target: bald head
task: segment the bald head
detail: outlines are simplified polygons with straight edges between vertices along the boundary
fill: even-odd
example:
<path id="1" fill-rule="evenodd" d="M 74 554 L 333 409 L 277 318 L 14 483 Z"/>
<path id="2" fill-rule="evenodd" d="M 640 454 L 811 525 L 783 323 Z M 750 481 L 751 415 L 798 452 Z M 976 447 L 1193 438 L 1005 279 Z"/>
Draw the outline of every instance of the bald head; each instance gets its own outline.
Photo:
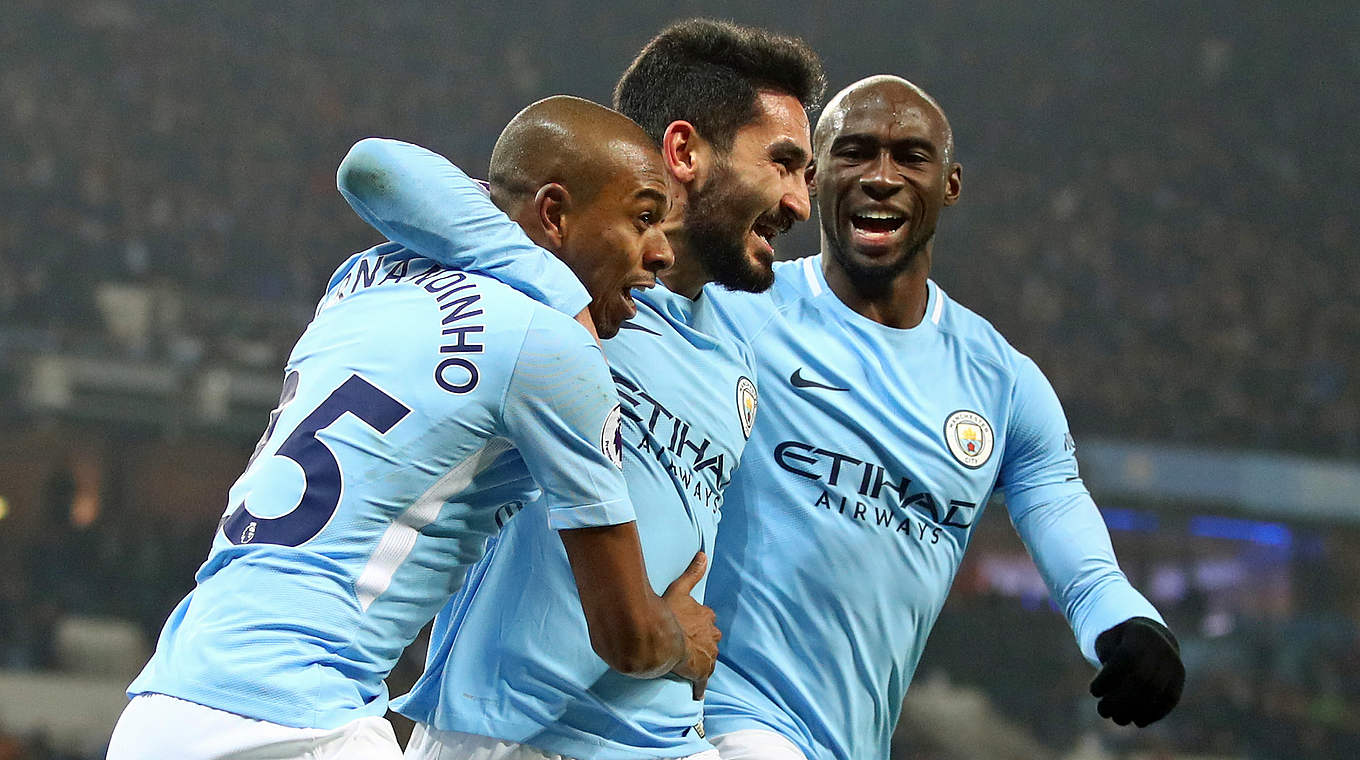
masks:
<path id="1" fill-rule="evenodd" d="M 814 154 L 819 156 L 844 129 L 849 116 L 856 111 L 870 107 L 887 105 L 891 110 L 904 112 L 915 109 L 917 119 L 934 122 L 943 141 L 943 164 L 948 165 L 954 160 L 954 140 L 951 127 L 943 111 L 935 99 L 914 83 L 895 75 L 874 75 L 855 82 L 835 94 L 822 111 L 813 135 Z"/>
<path id="2" fill-rule="evenodd" d="M 514 209 L 530 199 L 545 185 L 555 183 L 566 187 L 575 203 L 589 204 L 600 190 L 621 170 L 656 164 L 657 148 L 636 123 L 615 111 L 587 100 L 569 96 L 553 96 L 531 104 L 514 117 L 503 130 L 493 149 L 489 170 L 492 199 L 501 208 L 514 216 Z"/>

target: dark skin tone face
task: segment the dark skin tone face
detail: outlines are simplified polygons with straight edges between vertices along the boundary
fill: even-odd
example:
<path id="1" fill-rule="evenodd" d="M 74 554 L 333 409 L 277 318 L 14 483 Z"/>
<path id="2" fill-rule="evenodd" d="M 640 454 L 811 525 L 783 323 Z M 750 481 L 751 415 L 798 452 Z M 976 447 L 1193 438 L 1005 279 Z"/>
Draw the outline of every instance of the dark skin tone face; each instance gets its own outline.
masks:
<path id="1" fill-rule="evenodd" d="M 669 209 L 667 189 L 655 150 L 626 144 L 614 146 L 609 152 L 615 162 L 613 174 L 587 203 L 562 216 L 562 244 L 557 254 L 579 277 L 592 297 L 589 312 L 601 338 L 609 338 L 617 333 L 622 322 L 636 315 L 636 307 L 631 296 L 632 288 L 648 288 L 656 285 L 656 275 L 670 266 L 674 258 L 660 225 Z"/>
<path id="2" fill-rule="evenodd" d="M 952 132 L 942 112 L 923 92 L 897 77 L 873 77 L 854 84 L 834 97 L 816 127 L 816 164 L 808 179 L 816 198 L 822 229 L 823 267 L 829 286 L 843 302 L 865 316 L 893 327 L 908 328 L 917 325 L 924 316 L 934 234 L 941 210 L 957 201 L 961 186 L 961 167 L 952 160 Z"/>
<path id="3" fill-rule="evenodd" d="M 520 113 L 506 128 L 492 153 L 492 199 L 514 219 L 534 242 L 555 254 L 576 274 L 592 297 L 588 312 L 599 338 L 613 337 L 623 322 L 637 313 L 630 290 L 655 286 L 657 274 L 673 264 L 673 256 L 662 226 L 670 206 L 667 178 L 657 149 L 641 128 L 620 114 L 593 103 L 568 96 L 557 96 L 535 103 Z"/>

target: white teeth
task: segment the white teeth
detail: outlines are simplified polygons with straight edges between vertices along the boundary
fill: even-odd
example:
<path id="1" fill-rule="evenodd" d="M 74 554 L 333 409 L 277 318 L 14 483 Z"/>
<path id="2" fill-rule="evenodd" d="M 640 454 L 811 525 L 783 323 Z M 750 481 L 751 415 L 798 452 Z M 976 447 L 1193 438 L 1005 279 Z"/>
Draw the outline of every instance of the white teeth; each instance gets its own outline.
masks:
<path id="1" fill-rule="evenodd" d="M 901 219 L 902 215 L 896 213 L 883 211 L 868 211 L 857 214 L 857 216 L 868 219 L 887 220 L 894 220 Z"/>

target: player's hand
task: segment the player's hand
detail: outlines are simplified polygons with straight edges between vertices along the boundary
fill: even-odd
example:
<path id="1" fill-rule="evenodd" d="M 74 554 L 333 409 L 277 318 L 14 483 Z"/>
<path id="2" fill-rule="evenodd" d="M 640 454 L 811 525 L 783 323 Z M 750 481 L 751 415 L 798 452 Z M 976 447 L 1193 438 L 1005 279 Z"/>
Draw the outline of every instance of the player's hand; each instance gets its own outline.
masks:
<path id="1" fill-rule="evenodd" d="M 693 699 L 702 699 L 708 678 L 714 669 L 721 632 L 715 625 L 715 613 L 710 608 L 698 603 L 691 595 L 691 591 L 704 576 L 707 562 L 705 554 L 701 551 L 696 554 L 688 568 L 668 587 L 662 597 L 683 629 L 686 642 L 686 656 L 671 672 L 693 683 Z"/>
<path id="2" fill-rule="evenodd" d="M 1179 654 L 1179 646 L 1173 634 L 1162 624 L 1145 617 L 1134 617 L 1099 634 L 1095 644 L 1096 653 L 1103 666 L 1091 683 L 1090 693 L 1099 699 L 1097 708 L 1100 715 L 1122 726 L 1132 722 L 1142 728 L 1166 716 L 1178 703 L 1184 686 L 1185 670 Z"/>

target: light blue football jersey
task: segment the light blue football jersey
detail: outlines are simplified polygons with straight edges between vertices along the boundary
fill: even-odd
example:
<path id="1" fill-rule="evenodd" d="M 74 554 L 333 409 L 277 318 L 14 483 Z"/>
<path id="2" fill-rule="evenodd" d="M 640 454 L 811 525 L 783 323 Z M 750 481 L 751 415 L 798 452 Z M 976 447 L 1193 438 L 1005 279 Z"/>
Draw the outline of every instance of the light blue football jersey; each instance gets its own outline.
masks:
<path id="1" fill-rule="evenodd" d="M 611 670 L 593 651 L 570 565 L 559 538 L 534 520 L 520 519 L 508 524 L 457 599 L 437 616 L 425 672 L 410 694 L 393 703 L 402 714 L 441 730 L 459 731 L 524 743 L 550 752 L 585 758 L 675 757 L 711 749 L 694 728 L 702 714 L 688 683 L 675 678 L 633 679 Z M 622 402 L 624 467 L 650 581 L 658 594 L 685 570 L 697 550 L 711 551 L 722 506 L 722 490 L 730 480 L 754 420 L 757 401 L 753 360 L 745 345 L 733 337 L 715 339 L 700 326 L 721 326 L 706 301 L 695 302 L 659 287 L 634 293 L 639 312 L 604 346 Z M 340 185 L 357 212 L 387 234 L 451 265 L 474 269 L 487 263 L 456 219 L 449 219 L 431 199 L 471 196 L 472 181 L 437 154 L 401 142 L 366 140 L 345 160 L 360 159 L 364 172 L 341 170 Z M 498 267 L 492 274 L 522 287 L 517 278 L 534 271 L 542 249 L 519 248 L 520 264 Z M 539 281 L 536 286 L 568 293 L 570 284 Z M 379 177 L 379 182 L 349 182 L 354 176 Z M 525 509 L 540 515 L 545 505 L 536 502 Z M 693 593 L 702 600 L 704 582 Z"/>
<path id="2" fill-rule="evenodd" d="M 331 728 L 387 709 L 386 677 L 401 652 L 457 589 L 493 534 L 542 488 L 543 530 L 620 524 L 635 519 L 620 470 L 618 398 L 597 344 L 577 322 L 488 277 L 447 270 L 390 242 L 352 257 L 335 276 L 287 364 L 282 400 L 244 473 L 231 489 L 224 518 L 193 590 L 171 613 L 150 663 L 128 689 L 129 694 L 161 693 L 253 718 L 296 727 Z"/>
<path id="3" fill-rule="evenodd" d="M 1012 521 L 1076 634 L 1083 654 L 1095 665 L 1094 639 L 1104 630 L 1134 615 L 1161 618 L 1118 569 L 1103 522 L 1078 474 L 1072 438 L 1059 402 L 1036 365 L 1009 345 L 986 321 L 952 300 L 931 281 L 924 320 L 912 329 L 893 329 L 854 313 L 828 289 L 822 270 L 822 256 L 776 264 L 776 286 L 761 296 L 706 289 L 729 328 L 759 347 L 762 406 L 739 469 L 728 490 L 706 598 L 724 632 L 719 661 L 705 700 L 705 723 L 710 736 L 745 729 L 771 729 L 794 741 L 811 760 L 885 757 L 908 685 L 975 527 L 995 487 L 1001 487 Z"/>
<path id="4" fill-rule="evenodd" d="M 568 558 L 559 539 L 535 519 L 510 522 L 454 603 L 436 619 L 426 670 L 409 695 L 393 702 L 398 712 L 437 729 L 459 731 L 523 743 L 551 753 L 603 760 L 684 756 L 711 749 L 694 727 L 701 719 L 701 703 L 692 700 L 690 683 L 671 677 L 641 680 L 614 672 L 593 651 Z M 696 319 L 694 302 L 661 289 L 635 293 L 640 313 L 605 345 L 624 409 L 624 472 L 638 516 L 637 524 L 649 578 L 658 595 L 685 570 L 697 550 L 711 552 L 722 507 L 722 493 L 742 452 L 756 400 L 750 359 L 734 341 L 716 341 L 690 327 Z M 703 600 L 705 582 L 695 588 L 694 597 Z M 541 503 L 526 508 L 539 513 Z"/>

